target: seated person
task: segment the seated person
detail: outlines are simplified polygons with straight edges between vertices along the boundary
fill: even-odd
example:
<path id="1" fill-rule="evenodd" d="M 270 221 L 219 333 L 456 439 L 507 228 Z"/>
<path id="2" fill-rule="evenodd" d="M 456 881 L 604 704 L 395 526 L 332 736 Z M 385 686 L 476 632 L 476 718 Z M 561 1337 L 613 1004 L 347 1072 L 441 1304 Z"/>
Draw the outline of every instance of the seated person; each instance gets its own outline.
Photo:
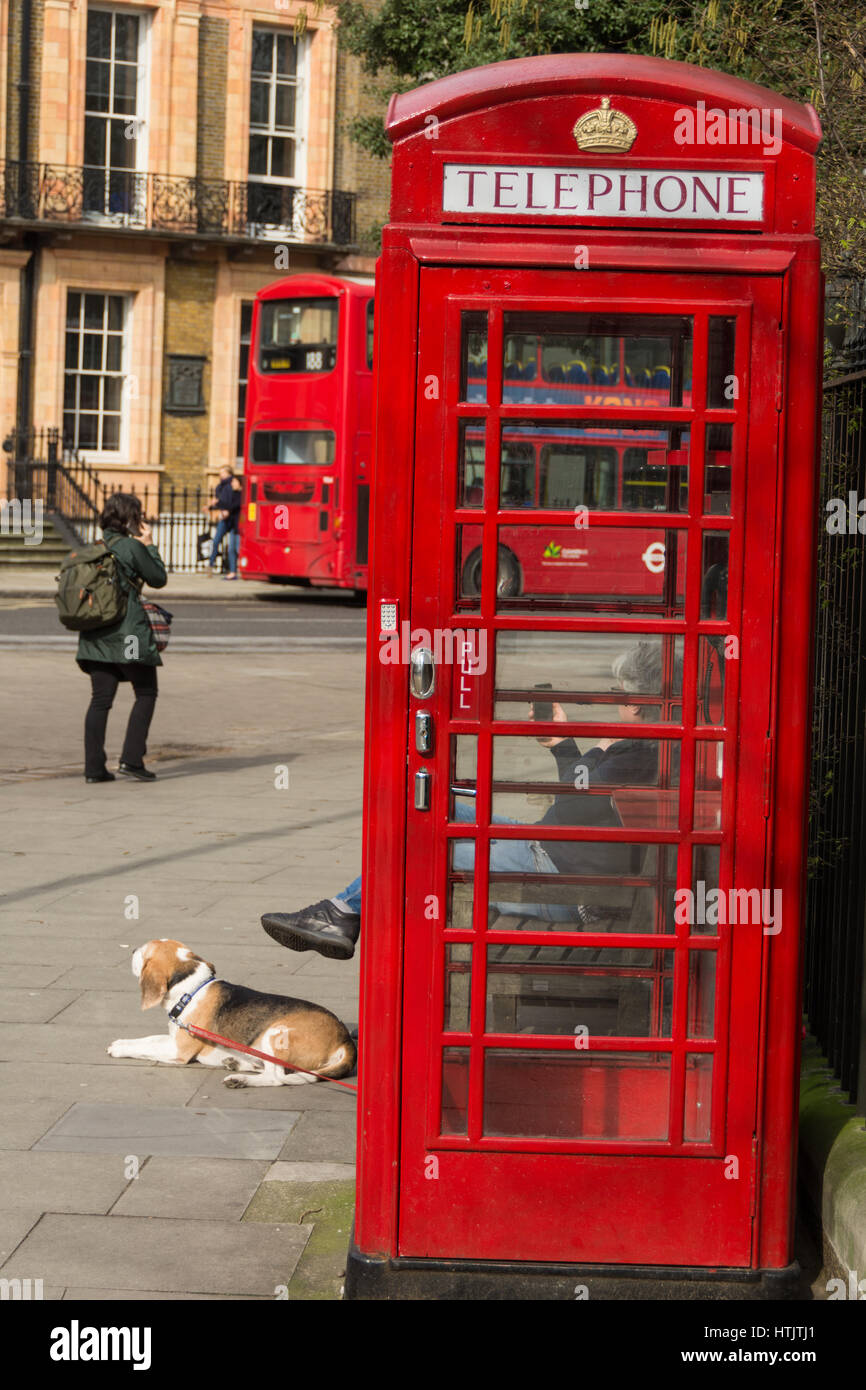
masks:
<path id="1" fill-rule="evenodd" d="M 572 787 L 585 780 L 590 788 L 600 785 L 625 786 L 656 784 L 658 771 L 658 746 L 655 740 L 623 738 L 601 738 L 582 755 L 573 737 L 538 737 L 538 743 L 550 749 L 557 764 L 558 780 Z M 491 841 L 490 872 L 527 874 L 560 873 L 616 877 L 628 874 L 631 845 L 600 842 L 517 840 Z M 286 948 L 303 951 L 312 949 L 327 957 L 347 959 L 353 956 L 361 925 L 361 876 L 339 894 L 293 914 L 267 913 L 261 919 L 265 931 Z M 538 826 L 622 827 L 610 797 L 575 792 L 556 796 Z M 623 692 L 659 693 L 661 689 L 661 659 L 659 646 L 641 642 L 621 654 L 612 664 L 613 674 Z M 551 921 L 580 921 L 587 925 L 600 918 L 580 905 L 495 903 L 500 912 Z M 656 705 L 623 704 L 617 708 L 617 722 L 633 723 L 657 719 Z M 454 869 L 471 872 L 474 864 L 474 845 L 460 842 L 454 852 Z M 553 703 L 553 721 L 569 722 L 563 706 Z M 459 807 L 455 819 L 472 822 L 472 812 Z M 521 824 L 506 817 L 494 817 L 493 824 Z"/>

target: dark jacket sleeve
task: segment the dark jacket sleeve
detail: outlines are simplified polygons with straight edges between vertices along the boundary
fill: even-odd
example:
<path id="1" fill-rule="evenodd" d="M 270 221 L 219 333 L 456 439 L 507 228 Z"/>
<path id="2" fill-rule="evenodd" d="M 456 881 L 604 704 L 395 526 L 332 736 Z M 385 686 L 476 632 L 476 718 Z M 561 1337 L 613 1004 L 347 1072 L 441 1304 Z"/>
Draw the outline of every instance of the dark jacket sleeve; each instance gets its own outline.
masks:
<path id="1" fill-rule="evenodd" d="M 589 749 L 585 754 L 581 754 L 574 739 L 568 738 L 550 749 L 556 762 L 559 780 L 574 785 L 579 767 L 587 770 L 591 784 L 593 771 L 602 757 L 604 751 L 596 747 Z"/>
<path id="2" fill-rule="evenodd" d="M 114 548 L 122 564 L 152 588 L 163 588 L 167 583 L 167 572 L 156 545 L 145 546 L 134 537 L 122 537 L 115 542 Z"/>

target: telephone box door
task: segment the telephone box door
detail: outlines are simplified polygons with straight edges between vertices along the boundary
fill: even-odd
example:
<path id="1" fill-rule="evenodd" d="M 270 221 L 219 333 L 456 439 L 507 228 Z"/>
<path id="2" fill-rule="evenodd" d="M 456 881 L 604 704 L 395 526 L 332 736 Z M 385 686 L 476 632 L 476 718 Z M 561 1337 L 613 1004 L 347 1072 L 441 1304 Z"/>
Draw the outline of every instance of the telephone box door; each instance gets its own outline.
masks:
<path id="1" fill-rule="evenodd" d="M 771 744 L 774 539 L 777 505 L 779 277 L 421 268 L 415 455 L 406 863 L 403 1101 L 398 1253 L 408 1256 L 741 1267 L 752 1263 L 762 958 L 775 926 L 768 896 L 766 772 Z"/>

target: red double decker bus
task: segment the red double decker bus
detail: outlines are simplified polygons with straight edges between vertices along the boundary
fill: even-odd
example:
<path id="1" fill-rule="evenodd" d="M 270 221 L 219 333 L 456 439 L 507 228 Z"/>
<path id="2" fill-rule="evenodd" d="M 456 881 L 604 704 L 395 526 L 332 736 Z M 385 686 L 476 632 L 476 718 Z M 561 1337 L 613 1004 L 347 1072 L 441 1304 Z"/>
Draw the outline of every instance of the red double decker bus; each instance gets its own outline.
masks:
<path id="1" fill-rule="evenodd" d="M 240 573 L 243 578 L 366 591 L 372 400 L 373 280 L 346 280 L 322 274 L 297 274 L 270 285 L 256 295 L 252 317 L 244 450 L 245 468 L 240 547 Z"/>

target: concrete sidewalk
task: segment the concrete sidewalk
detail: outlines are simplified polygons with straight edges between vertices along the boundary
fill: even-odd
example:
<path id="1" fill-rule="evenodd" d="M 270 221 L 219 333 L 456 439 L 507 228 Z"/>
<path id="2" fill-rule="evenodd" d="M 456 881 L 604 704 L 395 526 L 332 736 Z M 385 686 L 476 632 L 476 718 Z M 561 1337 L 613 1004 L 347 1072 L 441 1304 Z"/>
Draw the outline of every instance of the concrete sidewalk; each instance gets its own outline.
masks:
<path id="1" fill-rule="evenodd" d="M 14 737 L 0 755 L 3 894 L 0 922 L 0 1032 L 4 1123 L 0 1143 L 0 1278 L 42 1279 L 45 1298 L 259 1299 L 339 1297 L 353 1202 L 355 1099 L 350 1093 L 326 1084 L 243 1090 L 224 1088 L 220 1070 L 110 1059 L 105 1048 L 114 1039 L 168 1031 L 162 1010 L 142 1014 L 130 962 L 133 949 L 153 937 L 175 937 L 215 964 L 218 975 L 238 983 L 320 1002 L 357 1026 L 357 965 L 286 951 L 263 935 L 260 913 L 292 909 L 338 891 L 359 871 L 363 655 L 340 651 L 340 683 L 333 681 L 333 653 L 319 650 L 296 655 L 182 656 L 165 662 L 147 762 L 160 775 L 157 783 L 84 784 L 81 765 L 82 724 L 89 688 L 69 657 L 25 651 L 6 661 L 0 700 L 2 727 Z M 109 722 L 109 767 L 116 763 L 130 700 L 122 687 Z"/>
<path id="2" fill-rule="evenodd" d="M 204 570 L 193 574 L 170 572 L 167 586 L 160 590 L 152 590 L 145 585 L 146 592 L 172 599 L 217 600 L 222 601 L 257 598 L 265 595 L 272 597 L 281 594 L 310 594 L 310 590 L 301 586 L 273 584 L 249 580 L 227 581 Z M 57 570 L 53 568 L 25 570 L 8 566 L 0 568 L 0 598 L 52 599 L 57 587 L 56 580 Z M 323 589 L 314 592 L 332 595 L 345 594 L 345 590 Z"/>

